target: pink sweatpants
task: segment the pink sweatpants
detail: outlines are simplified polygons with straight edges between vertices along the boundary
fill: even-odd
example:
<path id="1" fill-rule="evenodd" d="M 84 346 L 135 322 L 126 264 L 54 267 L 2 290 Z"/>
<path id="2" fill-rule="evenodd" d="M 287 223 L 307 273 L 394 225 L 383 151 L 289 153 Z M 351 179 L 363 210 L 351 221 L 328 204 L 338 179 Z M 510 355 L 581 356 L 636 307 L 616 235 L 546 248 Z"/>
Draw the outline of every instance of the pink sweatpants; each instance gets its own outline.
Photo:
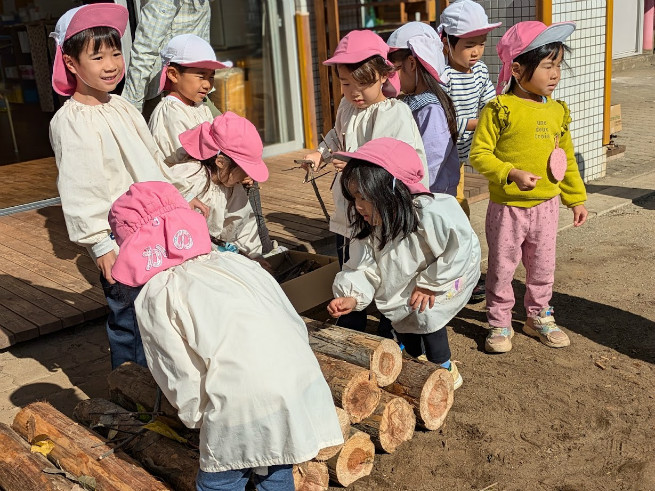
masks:
<path id="1" fill-rule="evenodd" d="M 516 268 L 521 259 L 526 270 L 526 290 L 524 301 L 527 316 L 534 317 L 543 308 L 548 306 L 551 299 L 556 261 L 556 240 L 559 212 L 559 196 L 531 208 L 521 208 L 498 204 L 490 201 L 487 212 L 485 229 L 488 246 L 488 269 L 486 279 L 486 291 L 487 315 L 489 325 L 495 327 L 510 327 L 515 300 L 512 283 Z"/>

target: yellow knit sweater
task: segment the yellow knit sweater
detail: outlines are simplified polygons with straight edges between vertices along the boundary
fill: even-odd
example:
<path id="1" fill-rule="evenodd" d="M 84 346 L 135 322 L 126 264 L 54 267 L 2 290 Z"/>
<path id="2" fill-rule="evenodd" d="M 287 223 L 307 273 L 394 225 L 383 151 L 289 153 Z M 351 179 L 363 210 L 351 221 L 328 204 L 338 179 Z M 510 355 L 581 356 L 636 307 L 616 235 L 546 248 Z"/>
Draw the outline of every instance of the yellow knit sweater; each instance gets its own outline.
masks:
<path id="1" fill-rule="evenodd" d="M 564 102 L 550 99 L 543 103 L 522 99 L 513 94 L 505 94 L 496 97 L 486 105 L 482 112 L 474 135 L 469 158 L 472 166 L 489 180 L 490 199 L 496 203 L 525 208 L 533 207 L 558 195 L 565 206 L 572 207 L 586 202 L 586 192 L 575 158 L 569 127 L 571 120 L 568 107 Z M 563 180 L 557 183 L 548 170 L 548 159 L 555 146 L 555 134 L 560 134 L 559 145 L 567 154 L 567 169 Z M 520 191 L 515 183 L 507 181 L 510 170 L 514 168 L 530 172 L 541 177 L 532 191 Z"/>

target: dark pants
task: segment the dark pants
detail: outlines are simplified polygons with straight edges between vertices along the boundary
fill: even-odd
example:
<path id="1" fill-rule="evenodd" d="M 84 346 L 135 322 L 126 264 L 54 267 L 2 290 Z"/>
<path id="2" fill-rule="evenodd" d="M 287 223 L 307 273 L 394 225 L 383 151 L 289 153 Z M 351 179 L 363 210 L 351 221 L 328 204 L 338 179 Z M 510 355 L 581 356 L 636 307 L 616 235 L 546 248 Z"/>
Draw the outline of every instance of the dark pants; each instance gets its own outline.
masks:
<path id="1" fill-rule="evenodd" d="M 252 186 L 247 186 L 247 192 L 250 203 L 255 215 L 257 224 L 259 238 L 262 244 L 262 253 L 265 254 L 269 252 L 273 249 L 273 243 L 271 239 L 264 219 L 261 205 L 260 190 L 258 183 L 254 182 Z"/>
<path id="2" fill-rule="evenodd" d="M 197 491 L 231 491 L 244 490 L 247 483 L 252 473 L 252 469 L 240 469 L 217 472 L 206 472 L 199 470 L 196 480 L 196 487 Z M 253 480 L 258 491 L 294 491 L 295 489 L 292 471 L 292 465 L 274 465 L 268 467 L 268 473 L 265 477 L 253 473 Z"/>
<path id="3" fill-rule="evenodd" d="M 422 342 L 425 348 L 425 354 L 428 360 L 437 364 L 441 364 L 449 360 L 451 356 L 446 327 L 429 334 L 396 333 L 399 340 L 405 347 L 405 351 L 410 355 L 414 357 L 420 356 L 423 352 Z"/>
<path id="4" fill-rule="evenodd" d="M 143 366 L 147 365 L 136 317 L 134 302 L 142 287 L 130 287 L 118 282 L 110 285 L 101 274 L 101 283 L 109 309 L 106 327 L 109 342 L 112 370 L 128 360 Z"/>

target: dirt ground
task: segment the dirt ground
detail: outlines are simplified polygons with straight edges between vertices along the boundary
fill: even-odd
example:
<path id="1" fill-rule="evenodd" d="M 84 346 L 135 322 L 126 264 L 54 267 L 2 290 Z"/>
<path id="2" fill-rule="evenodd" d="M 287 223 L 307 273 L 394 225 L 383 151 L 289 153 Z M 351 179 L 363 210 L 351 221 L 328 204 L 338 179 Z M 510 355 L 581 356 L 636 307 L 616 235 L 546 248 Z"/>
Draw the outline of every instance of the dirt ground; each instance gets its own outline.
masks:
<path id="1" fill-rule="evenodd" d="M 464 378 L 464 386 L 455 393 L 455 402 L 443 428 L 435 432 L 420 432 L 394 454 L 377 456 L 372 475 L 353 484 L 352 490 L 527 490 L 655 490 L 655 481 L 655 226 L 655 196 L 590 221 L 583 228 L 561 231 L 558 241 L 558 262 L 553 300 L 557 321 L 570 332 L 572 344 L 567 348 L 554 350 L 521 333 L 522 319 L 523 274 L 518 271 L 515 286 L 518 306 L 515 310 L 513 350 L 508 354 L 490 355 L 484 353 L 484 304 L 463 311 L 449 329 L 452 352 Z"/>

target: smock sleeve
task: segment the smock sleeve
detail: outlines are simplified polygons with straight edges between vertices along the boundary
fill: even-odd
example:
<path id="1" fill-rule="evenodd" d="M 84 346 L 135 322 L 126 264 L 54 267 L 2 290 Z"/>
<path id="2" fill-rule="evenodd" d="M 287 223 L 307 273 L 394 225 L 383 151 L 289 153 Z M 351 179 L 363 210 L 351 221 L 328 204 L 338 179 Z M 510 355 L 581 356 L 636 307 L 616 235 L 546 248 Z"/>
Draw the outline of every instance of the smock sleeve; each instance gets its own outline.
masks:
<path id="1" fill-rule="evenodd" d="M 165 105 L 161 110 L 153 114 L 148 125 L 156 144 L 163 155 L 165 164 L 171 166 L 190 159 L 186 151 L 183 149 L 179 139 L 180 134 L 196 126 L 193 122 L 185 119 L 183 113 L 167 110 Z"/>
<path id="2" fill-rule="evenodd" d="M 573 207 L 584 203 L 587 198 L 585 186 L 579 171 L 577 161 L 575 157 L 573 145 L 569 127 L 571 120 L 570 112 L 565 102 L 557 100 L 564 110 L 563 124 L 562 122 L 559 146 L 566 152 L 567 158 L 567 168 L 564 178 L 559 184 L 561 192 L 561 202 L 568 207 Z"/>
<path id="3" fill-rule="evenodd" d="M 110 237 L 111 230 L 108 222 L 107 213 L 112 204 L 111 192 L 105 176 L 104 161 L 99 134 L 84 124 L 75 124 L 76 120 L 67 118 L 56 118 L 50 126 L 50 139 L 59 173 L 57 183 L 64 216 L 71 241 L 86 248 L 94 261 L 99 257 L 115 249 L 115 241 Z"/>
<path id="4" fill-rule="evenodd" d="M 494 152 L 502 130 L 507 120 L 507 110 L 498 99 L 494 99 L 482 111 L 477 127 L 474 134 L 469 159 L 471 164 L 475 169 L 486 177 L 490 182 L 501 185 L 506 185 L 509 172 L 515 167 L 510 162 L 504 162 L 496 157 Z"/>
<path id="5" fill-rule="evenodd" d="M 335 298 L 344 297 L 352 297 L 356 299 L 357 303 L 355 310 L 362 311 L 373 301 L 375 293 L 381 282 L 379 269 L 373 253 L 371 244 L 366 240 L 359 240 L 355 239 L 350 242 L 349 249 L 350 259 L 343 266 L 343 270 L 336 275 L 333 285 L 333 293 Z"/>
<path id="6" fill-rule="evenodd" d="M 160 273 L 162 277 L 145 285 L 135 301 L 135 310 L 149 369 L 162 392 L 173 406 L 177 409 L 180 420 L 189 428 L 200 428 L 207 403 L 205 384 L 207 365 L 197 352 L 192 349 L 186 337 L 184 326 L 195 326 L 195 320 L 181 303 L 186 301 L 184 295 L 180 295 L 180 289 L 173 276 L 168 271 Z"/>

